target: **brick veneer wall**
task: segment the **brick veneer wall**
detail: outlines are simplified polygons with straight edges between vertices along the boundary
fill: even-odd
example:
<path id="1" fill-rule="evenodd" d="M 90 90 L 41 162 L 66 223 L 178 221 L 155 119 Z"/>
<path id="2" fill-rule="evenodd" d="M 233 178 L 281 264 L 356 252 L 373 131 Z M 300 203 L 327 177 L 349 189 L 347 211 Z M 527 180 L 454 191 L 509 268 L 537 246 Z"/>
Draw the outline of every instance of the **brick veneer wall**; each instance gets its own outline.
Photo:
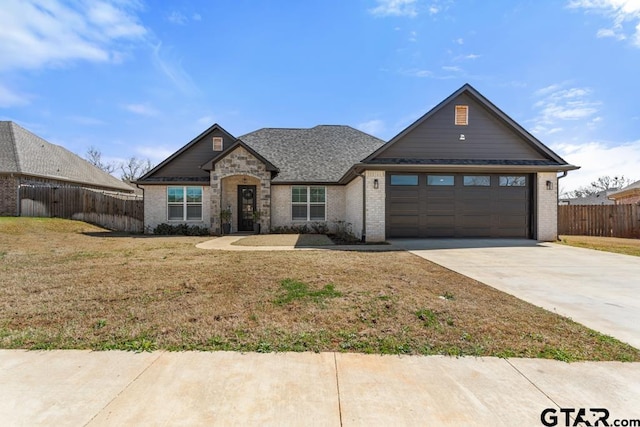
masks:
<path id="1" fill-rule="evenodd" d="M 386 199 L 385 178 L 385 171 L 373 171 L 369 170 L 364 172 L 366 179 L 366 242 L 379 242 L 385 240 L 385 203 Z M 378 179 L 378 189 L 374 188 L 374 180 Z"/>
<path id="2" fill-rule="evenodd" d="M 558 216 L 557 212 L 558 196 L 558 180 L 555 172 L 542 172 L 537 174 L 537 196 L 536 194 L 537 207 L 536 238 L 540 241 L 553 241 L 557 240 L 557 222 Z M 552 183 L 554 189 L 547 189 L 547 180 Z"/>
<path id="3" fill-rule="evenodd" d="M 350 224 L 352 231 L 356 237 L 361 238 L 362 236 L 362 228 L 363 224 L 362 219 L 363 214 L 362 181 L 365 178 L 357 177 L 348 184 L 345 188 L 345 221 Z"/>
<path id="4" fill-rule="evenodd" d="M 17 191 L 19 182 L 17 178 L 6 175 L 0 176 L 0 215 L 5 216 L 14 216 L 18 215 L 17 196 Z"/>
<path id="5" fill-rule="evenodd" d="M 202 221 L 169 221 L 167 217 L 168 213 L 167 198 L 167 186 L 163 185 L 145 185 L 144 187 L 144 223 L 145 233 L 151 233 L 156 226 L 163 223 L 174 224 L 186 223 L 186 224 L 209 228 L 211 227 L 210 221 L 211 191 L 209 185 L 203 185 L 203 196 L 202 217 Z M 196 185 L 186 185 L 189 186 L 198 186 Z M 182 184 L 176 184 L 177 187 Z"/>

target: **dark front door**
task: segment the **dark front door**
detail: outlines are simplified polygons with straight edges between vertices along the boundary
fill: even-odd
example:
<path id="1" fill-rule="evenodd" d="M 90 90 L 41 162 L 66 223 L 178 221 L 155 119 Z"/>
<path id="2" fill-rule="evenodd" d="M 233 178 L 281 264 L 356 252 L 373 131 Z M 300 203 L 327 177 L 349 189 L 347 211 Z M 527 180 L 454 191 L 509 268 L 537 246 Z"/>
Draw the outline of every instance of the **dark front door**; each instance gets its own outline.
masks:
<path id="1" fill-rule="evenodd" d="M 256 207 L 256 185 L 242 185 L 238 187 L 238 231 L 253 231 L 253 213 Z"/>

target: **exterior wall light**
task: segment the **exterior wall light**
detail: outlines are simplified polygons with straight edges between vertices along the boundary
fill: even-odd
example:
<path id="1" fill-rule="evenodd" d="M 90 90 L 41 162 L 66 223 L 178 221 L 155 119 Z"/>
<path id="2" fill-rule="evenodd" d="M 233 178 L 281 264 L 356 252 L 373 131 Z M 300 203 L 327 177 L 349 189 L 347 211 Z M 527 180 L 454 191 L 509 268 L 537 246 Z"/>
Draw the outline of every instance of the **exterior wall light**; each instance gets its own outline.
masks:
<path id="1" fill-rule="evenodd" d="M 373 184 L 374 189 L 378 189 L 379 187 L 379 181 L 378 179 L 374 179 Z"/>
<path id="2" fill-rule="evenodd" d="M 546 189 L 549 190 L 553 190 L 554 186 L 553 187 L 553 182 L 549 180 L 547 180 L 546 183 Z"/>
<path id="3" fill-rule="evenodd" d="M 464 134 L 460 134 L 459 136 L 459 140 L 461 141 L 465 141 L 466 139 Z"/>

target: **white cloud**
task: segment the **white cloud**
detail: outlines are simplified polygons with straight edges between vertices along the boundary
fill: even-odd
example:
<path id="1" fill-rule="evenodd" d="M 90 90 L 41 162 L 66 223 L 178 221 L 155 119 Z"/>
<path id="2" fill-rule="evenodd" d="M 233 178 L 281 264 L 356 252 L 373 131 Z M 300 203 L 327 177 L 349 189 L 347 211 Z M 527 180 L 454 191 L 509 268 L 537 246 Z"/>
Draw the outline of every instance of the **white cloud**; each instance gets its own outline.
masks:
<path id="1" fill-rule="evenodd" d="M 428 70 L 421 69 L 417 69 L 413 68 L 415 69 L 401 70 L 400 69 L 400 74 L 407 76 L 414 77 L 424 78 L 429 77 L 433 77 L 433 72 L 432 72 Z"/>
<path id="2" fill-rule="evenodd" d="M 464 44 L 464 40 L 463 38 L 459 38 L 455 40 L 454 41 L 454 42 L 460 45 L 463 45 Z"/>
<path id="3" fill-rule="evenodd" d="M 159 43 L 153 47 L 152 58 L 154 66 L 158 69 L 179 89 L 184 93 L 189 94 L 194 94 L 198 92 L 197 88 L 189 74 L 182 68 L 181 60 L 174 57 L 174 55 L 170 49 L 163 49 L 162 43 Z"/>
<path id="4" fill-rule="evenodd" d="M 410 34 L 409 41 L 412 42 L 417 42 L 417 35 L 418 35 L 416 31 L 411 31 Z"/>
<path id="5" fill-rule="evenodd" d="M 6 108 L 10 107 L 28 105 L 30 102 L 29 96 L 18 93 L 12 90 L 1 84 L 0 85 L 0 108 Z"/>
<path id="6" fill-rule="evenodd" d="M 537 134 L 549 134 L 556 133 L 562 130 L 561 123 L 567 121 L 576 121 L 587 120 L 596 114 L 599 110 L 600 102 L 591 100 L 591 90 L 587 88 L 580 88 L 576 87 L 572 88 L 564 89 L 565 83 L 555 84 L 536 90 L 533 95 L 541 99 L 534 104 L 534 108 L 539 110 L 538 116 L 533 120 L 534 124 L 532 131 Z M 597 117 L 591 120 L 591 124 L 594 125 L 598 122 Z"/>
<path id="7" fill-rule="evenodd" d="M 368 11 L 375 16 L 404 16 L 413 17 L 417 16 L 416 0 L 377 0 L 378 6 Z"/>
<path id="8" fill-rule="evenodd" d="M 135 14 L 136 4 L 122 0 L 109 0 L 81 2 L 63 2 L 59 0 L 38 1 L 34 0 L 3 0 L 0 16 L 0 70 L 19 69 L 34 69 L 46 66 L 59 66 L 75 60 L 105 62 L 113 60 L 116 55 L 119 41 L 141 40 L 147 33 L 146 28 L 140 24 Z"/>
<path id="9" fill-rule="evenodd" d="M 450 72 L 461 72 L 462 70 L 460 67 L 456 66 L 444 66 L 443 65 L 442 70 Z"/>
<path id="10" fill-rule="evenodd" d="M 123 106 L 124 109 L 135 114 L 149 117 L 158 115 L 160 113 L 156 109 L 146 104 L 128 104 Z"/>
<path id="11" fill-rule="evenodd" d="M 200 14 L 196 13 L 195 12 L 192 16 L 192 20 L 197 21 L 201 21 L 202 18 Z"/>
<path id="12" fill-rule="evenodd" d="M 177 11 L 173 11 L 167 16 L 167 20 L 172 23 L 175 24 L 180 25 L 184 25 L 188 22 L 188 18 L 184 15 L 181 13 Z"/>
<path id="13" fill-rule="evenodd" d="M 634 45 L 640 48 L 640 1 L 636 0 L 571 0 L 568 4 L 569 8 L 579 9 L 584 9 L 588 12 L 593 12 L 601 14 L 605 16 L 611 20 L 611 28 L 600 28 L 597 33 L 597 37 L 612 37 L 621 40 L 625 40 L 630 33 Z M 627 24 L 631 21 L 631 25 Z"/>
<path id="14" fill-rule="evenodd" d="M 356 128 L 366 133 L 373 135 L 379 135 L 384 132 L 386 126 L 382 120 L 375 119 L 369 121 L 358 124 Z"/>
<path id="15" fill-rule="evenodd" d="M 640 180 L 640 170 L 638 166 L 640 162 L 640 140 L 616 145 L 608 145 L 602 142 L 591 142 L 583 144 L 560 144 L 550 147 L 568 162 L 574 165 L 581 166 L 580 170 L 569 172 L 568 176 L 559 181 L 561 188 L 565 191 L 570 191 L 582 186 L 586 186 L 601 176 L 618 176 L 623 175 L 628 178 L 635 180 Z"/>

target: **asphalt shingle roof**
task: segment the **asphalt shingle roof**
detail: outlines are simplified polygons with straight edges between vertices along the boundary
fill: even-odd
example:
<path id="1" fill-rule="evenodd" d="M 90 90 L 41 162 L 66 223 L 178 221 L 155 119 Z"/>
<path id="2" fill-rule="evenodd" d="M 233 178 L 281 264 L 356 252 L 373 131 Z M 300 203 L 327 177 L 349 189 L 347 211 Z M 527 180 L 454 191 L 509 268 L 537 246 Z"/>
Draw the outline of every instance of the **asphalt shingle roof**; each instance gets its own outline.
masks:
<path id="1" fill-rule="evenodd" d="M 52 144 L 25 129 L 11 121 L 0 121 L 0 173 L 10 173 L 40 177 L 104 188 L 114 190 L 132 192 L 133 188 L 115 177 L 94 166 L 82 158 L 60 146 Z"/>
<path id="2" fill-rule="evenodd" d="M 238 138 L 279 168 L 280 172 L 273 182 L 337 182 L 354 164 L 358 163 L 384 144 L 384 141 L 348 126 L 332 125 L 321 125 L 307 129 L 263 128 Z"/>

